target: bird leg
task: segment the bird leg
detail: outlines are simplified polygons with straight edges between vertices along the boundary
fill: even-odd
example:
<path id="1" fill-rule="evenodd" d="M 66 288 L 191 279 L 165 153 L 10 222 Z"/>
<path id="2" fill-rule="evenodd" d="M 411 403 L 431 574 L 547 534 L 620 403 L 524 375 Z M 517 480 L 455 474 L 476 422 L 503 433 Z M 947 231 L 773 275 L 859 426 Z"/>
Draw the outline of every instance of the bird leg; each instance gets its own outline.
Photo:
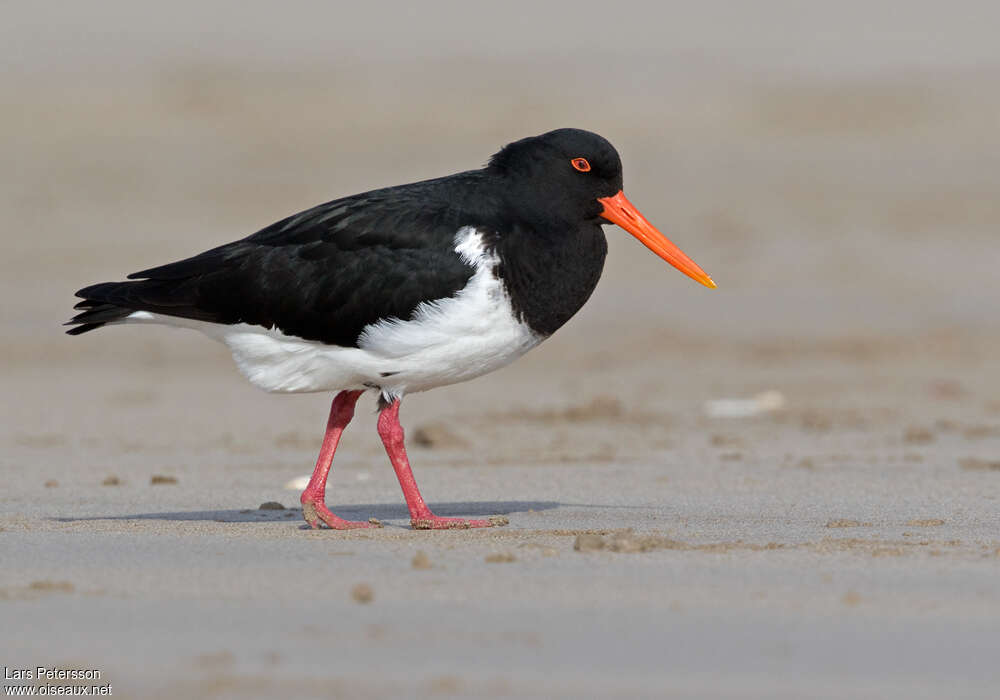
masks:
<path id="1" fill-rule="evenodd" d="M 314 472 L 300 499 L 303 507 L 303 517 L 312 528 L 318 528 L 320 520 L 332 529 L 350 529 L 382 526 L 376 521 L 362 522 L 344 520 L 333 514 L 325 504 L 326 483 L 336 449 L 343 431 L 353 417 L 355 405 L 363 391 L 345 391 L 341 392 L 333 399 L 324 438 Z"/>
<path id="2" fill-rule="evenodd" d="M 381 410 L 377 424 L 379 433 L 401 486 L 411 517 L 411 526 L 415 529 L 459 529 L 485 527 L 508 524 L 507 518 L 500 516 L 494 516 L 485 520 L 475 520 L 458 518 L 442 517 L 433 514 L 422 498 L 412 472 L 404 446 L 404 431 L 399 421 L 400 399 L 395 399 L 392 403 Z"/>

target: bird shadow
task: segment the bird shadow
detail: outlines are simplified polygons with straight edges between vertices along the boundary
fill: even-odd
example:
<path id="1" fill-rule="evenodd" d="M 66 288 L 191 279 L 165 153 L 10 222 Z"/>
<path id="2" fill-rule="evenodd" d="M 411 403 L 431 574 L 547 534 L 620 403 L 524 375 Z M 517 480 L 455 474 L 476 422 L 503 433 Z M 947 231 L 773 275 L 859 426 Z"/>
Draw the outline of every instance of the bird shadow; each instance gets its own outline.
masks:
<path id="1" fill-rule="evenodd" d="M 74 522 L 104 520 L 120 520 L 210 521 L 232 523 L 291 521 L 295 518 L 302 519 L 301 508 L 257 509 L 190 511 L 52 518 L 58 522 Z M 430 504 L 433 511 L 440 516 L 474 516 L 509 515 L 514 513 L 547 510 L 559 507 L 560 503 L 552 501 L 492 501 L 488 502 L 450 502 Z M 373 517 L 382 520 L 410 520 L 409 512 L 404 504 L 352 504 L 340 506 L 330 506 L 331 511 L 343 518 L 350 520 L 366 520 Z"/>

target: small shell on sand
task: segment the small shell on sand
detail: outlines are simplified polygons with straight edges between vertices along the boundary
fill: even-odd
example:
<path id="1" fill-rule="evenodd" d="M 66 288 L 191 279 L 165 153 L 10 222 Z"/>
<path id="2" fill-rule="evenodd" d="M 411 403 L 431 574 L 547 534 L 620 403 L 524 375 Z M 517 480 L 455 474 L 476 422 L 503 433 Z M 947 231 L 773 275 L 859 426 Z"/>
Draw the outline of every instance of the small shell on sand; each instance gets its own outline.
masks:
<path id="1" fill-rule="evenodd" d="M 705 402 L 703 409 L 706 416 L 714 418 L 738 418 L 751 417 L 781 410 L 786 404 L 786 400 L 783 394 L 774 390 L 760 393 L 749 399 L 728 398 L 711 400 Z"/>
<path id="2" fill-rule="evenodd" d="M 308 485 L 311 478 L 308 474 L 303 476 L 297 477 L 290 480 L 283 485 L 283 488 L 287 490 L 300 491 L 304 490 Z"/>

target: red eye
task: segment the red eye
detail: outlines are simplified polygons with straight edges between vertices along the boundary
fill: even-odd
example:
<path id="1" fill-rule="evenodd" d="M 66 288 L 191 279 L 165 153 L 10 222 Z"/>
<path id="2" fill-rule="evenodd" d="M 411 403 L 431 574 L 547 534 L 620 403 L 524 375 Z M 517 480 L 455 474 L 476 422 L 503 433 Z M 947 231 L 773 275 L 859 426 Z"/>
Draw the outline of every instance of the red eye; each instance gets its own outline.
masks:
<path id="1" fill-rule="evenodd" d="M 580 157 L 571 160 L 571 164 L 577 171 L 584 172 L 588 172 L 591 170 L 591 166 L 587 160 L 587 159 Z"/>

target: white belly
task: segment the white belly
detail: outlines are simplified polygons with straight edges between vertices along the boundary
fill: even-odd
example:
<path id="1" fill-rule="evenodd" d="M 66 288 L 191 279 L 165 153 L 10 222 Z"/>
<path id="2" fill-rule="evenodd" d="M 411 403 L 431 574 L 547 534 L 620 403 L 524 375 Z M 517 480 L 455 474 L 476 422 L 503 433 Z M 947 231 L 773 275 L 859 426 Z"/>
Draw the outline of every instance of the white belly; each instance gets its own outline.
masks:
<path id="1" fill-rule="evenodd" d="M 270 392 L 308 392 L 379 387 L 387 398 L 468 380 L 498 369 L 524 354 L 544 339 L 515 317 L 507 293 L 491 271 L 498 260 L 485 252 L 480 234 L 468 226 L 457 233 L 455 250 L 476 268 L 468 284 L 453 297 L 419 305 L 410 320 L 386 319 L 365 327 L 356 348 L 333 346 L 286 335 L 277 330 L 244 324 L 224 325 L 135 311 L 126 319 L 130 322 L 153 322 L 197 329 L 226 344 L 240 370 L 255 386 Z"/>

